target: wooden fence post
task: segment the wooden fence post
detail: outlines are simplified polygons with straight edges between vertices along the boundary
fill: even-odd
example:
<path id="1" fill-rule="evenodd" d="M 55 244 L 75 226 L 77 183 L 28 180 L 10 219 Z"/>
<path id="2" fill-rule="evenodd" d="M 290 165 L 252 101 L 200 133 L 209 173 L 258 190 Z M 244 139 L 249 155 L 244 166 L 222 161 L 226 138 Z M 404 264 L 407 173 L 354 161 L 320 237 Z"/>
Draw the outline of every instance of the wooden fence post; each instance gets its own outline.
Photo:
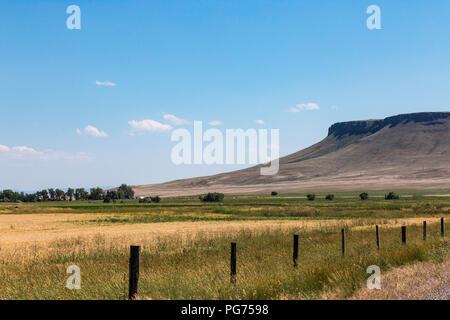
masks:
<path id="1" fill-rule="evenodd" d="M 380 241 L 379 232 L 379 228 L 377 224 L 376 226 L 376 236 L 377 250 L 380 250 Z"/>
<path id="2" fill-rule="evenodd" d="M 426 221 L 423 221 L 423 240 L 426 241 L 427 233 L 427 225 Z"/>
<path id="3" fill-rule="evenodd" d="M 444 219 L 445 218 L 441 217 L 441 236 L 443 237 L 445 236 L 444 229 Z"/>
<path id="4" fill-rule="evenodd" d="M 230 267 L 231 283 L 235 283 L 236 281 L 236 244 L 237 243 L 233 242 L 231 244 L 231 252 L 230 263 Z"/>
<path id="5" fill-rule="evenodd" d="M 293 240 L 293 261 L 295 269 L 297 267 L 298 253 L 299 236 L 298 235 L 294 235 Z"/>
<path id="6" fill-rule="evenodd" d="M 130 248 L 129 272 L 129 298 L 130 300 L 135 299 L 138 294 L 139 290 L 139 279 L 140 259 L 140 255 L 141 247 L 132 245 Z"/>
<path id="7" fill-rule="evenodd" d="M 342 255 L 345 256 L 346 247 L 345 240 L 345 229 L 343 228 L 341 229 L 342 241 Z"/>
<path id="8" fill-rule="evenodd" d="M 402 244 L 406 244 L 406 226 L 402 226 L 401 228 L 402 232 Z"/>

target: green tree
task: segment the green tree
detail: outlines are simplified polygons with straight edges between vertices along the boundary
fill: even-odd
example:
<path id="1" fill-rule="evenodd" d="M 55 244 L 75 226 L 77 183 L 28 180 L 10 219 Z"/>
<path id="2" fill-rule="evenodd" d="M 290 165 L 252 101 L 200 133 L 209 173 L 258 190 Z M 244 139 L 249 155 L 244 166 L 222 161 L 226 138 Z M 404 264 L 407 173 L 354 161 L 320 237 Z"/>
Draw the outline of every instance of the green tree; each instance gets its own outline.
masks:
<path id="1" fill-rule="evenodd" d="M 68 188 L 66 193 L 66 197 L 67 197 L 69 201 L 72 201 L 72 199 L 74 196 L 74 189 L 72 188 Z"/>
<path id="2" fill-rule="evenodd" d="M 26 194 L 24 197 L 23 201 L 28 202 L 36 202 L 38 198 L 38 193 L 34 193 L 36 194 Z"/>
<path id="3" fill-rule="evenodd" d="M 158 196 L 154 196 L 156 197 L 150 197 L 152 202 L 159 203 L 161 200 L 162 199 Z"/>
<path id="4" fill-rule="evenodd" d="M 56 193 L 54 189 L 53 188 L 49 188 L 51 189 L 48 189 L 48 192 L 50 200 L 55 200 L 56 198 Z"/>
<path id="5" fill-rule="evenodd" d="M 90 191 L 89 199 L 92 200 L 102 200 L 104 195 L 104 191 L 101 188 L 97 187 L 98 188 L 91 188 Z"/>
<path id="6" fill-rule="evenodd" d="M 385 195 L 385 200 L 394 200 L 399 199 L 399 196 L 394 192 L 389 192 L 389 193 Z"/>
<path id="7" fill-rule="evenodd" d="M 368 193 L 364 192 L 359 195 L 361 200 L 367 200 L 369 196 Z"/>
<path id="8" fill-rule="evenodd" d="M 111 200 L 115 200 L 119 199 L 119 195 L 117 191 L 113 190 L 108 190 L 106 193 L 106 197 L 110 198 Z"/>
<path id="9" fill-rule="evenodd" d="M 7 189 L 5 190 L 3 190 L 4 201 L 7 202 L 13 202 L 17 201 L 17 196 L 14 192 L 13 190 Z"/>
<path id="10" fill-rule="evenodd" d="M 43 189 L 40 193 L 40 196 L 42 200 L 43 201 L 47 201 L 49 198 L 48 191 L 44 189 L 44 191 Z"/>
<path id="11" fill-rule="evenodd" d="M 64 191 L 60 189 L 56 189 L 55 192 L 55 196 L 56 200 L 60 201 L 64 200 L 65 194 L 65 192 Z"/>
<path id="12" fill-rule="evenodd" d="M 150 203 L 152 202 L 152 198 L 150 197 L 144 197 L 146 198 L 141 198 L 139 199 L 139 203 Z"/>
<path id="13" fill-rule="evenodd" d="M 200 196 L 199 199 L 204 202 L 219 202 L 223 201 L 224 197 L 224 194 L 222 193 L 212 192 L 214 193 L 209 193 L 203 196 Z"/>
<path id="14" fill-rule="evenodd" d="M 133 199 L 135 194 L 133 189 L 125 184 L 122 184 L 118 189 L 119 198 L 122 199 Z"/>
<path id="15" fill-rule="evenodd" d="M 84 188 L 77 188 L 75 191 L 75 196 L 76 200 L 86 200 L 88 196 L 88 193 L 86 192 Z"/>

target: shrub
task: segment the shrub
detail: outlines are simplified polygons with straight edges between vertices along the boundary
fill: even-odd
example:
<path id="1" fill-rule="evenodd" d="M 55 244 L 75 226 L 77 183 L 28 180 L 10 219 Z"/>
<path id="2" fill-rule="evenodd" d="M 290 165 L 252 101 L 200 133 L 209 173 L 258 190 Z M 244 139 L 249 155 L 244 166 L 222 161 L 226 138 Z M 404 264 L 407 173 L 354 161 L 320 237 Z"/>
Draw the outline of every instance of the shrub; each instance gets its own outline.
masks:
<path id="1" fill-rule="evenodd" d="M 278 194 L 278 192 L 274 191 L 272 191 L 271 194 L 271 196 L 277 196 Z"/>
<path id="2" fill-rule="evenodd" d="M 151 197 L 144 197 L 146 198 L 141 198 L 139 199 L 139 203 L 151 203 L 152 201 Z"/>
<path id="3" fill-rule="evenodd" d="M 399 199 L 399 196 L 394 192 L 390 192 L 386 195 L 385 196 L 385 200 L 392 200 Z"/>
<path id="4" fill-rule="evenodd" d="M 224 194 L 220 193 L 219 193 L 213 192 L 215 193 L 209 193 L 203 196 L 200 196 L 199 199 L 204 202 L 219 202 L 223 201 L 224 197 Z"/>
<path id="5" fill-rule="evenodd" d="M 364 192 L 359 195 L 359 196 L 361 200 L 367 200 L 368 198 L 368 193 Z"/>
<path id="6" fill-rule="evenodd" d="M 309 194 L 308 193 L 307 198 L 309 201 L 314 201 L 315 199 L 315 194 Z"/>
<path id="7" fill-rule="evenodd" d="M 108 196 L 106 196 L 103 201 L 105 203 L 110 203 L 112 199 Z"/>
<path id="8" fill-rule="evenodd" d="M 331 200 L 330 201 L 334 199 L 334 195 L 333 194 L 329 194 L 327 195 L 326 195 L 325 199 L 327 200 Z"/>
<path id="9" fill-rule="evenodd" d="M 159 203 L 161 200 L 162 199 L 158 196 L 154 196 L 156 197 L 151 197 L 151 201 L 156 202 L 154 203 Z"/>

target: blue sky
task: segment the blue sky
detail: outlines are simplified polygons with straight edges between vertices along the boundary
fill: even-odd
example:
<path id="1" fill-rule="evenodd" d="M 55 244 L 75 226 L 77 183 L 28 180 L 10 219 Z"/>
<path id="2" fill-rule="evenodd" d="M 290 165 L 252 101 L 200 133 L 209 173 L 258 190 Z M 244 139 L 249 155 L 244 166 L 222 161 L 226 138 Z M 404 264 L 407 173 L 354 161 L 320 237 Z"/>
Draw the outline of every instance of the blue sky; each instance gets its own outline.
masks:
<path id="1" fill-rule="evenodd" d="M 170 113 L 180 119 L 223 122 L 218 128 L 280 128 L 280 154 L 286 155 L 319 141 L 326 136 L 328 128 L 334 122 L 384 117 L 402 113 L 450 110 L 450 80 L 449 1 L 314 1 L 192 0 L 167 1 L 3 1 L 0 5 L 0 189 L 34 190 L 38 188 L 153 183 L 232 170 L 239 166 L 175 165 L 170 162 L 170 152 L 175 143 L 170 140 L 171 131 L 133 132 L 129 121 L 151 120 L 176 128 L 175 124 L 163 116 Z M 81 30 L 68 30 L 66 8 L 73 3 L 81 8 Z M 366 8 L 374 3 L 381 8 L 381 30 L 368 30 Z M 309 103 L 317 105 L 320 109 L 289 112 L 292 107 Z M 263 120 L 264 124 L 257 124 L 254 120 Z"/>

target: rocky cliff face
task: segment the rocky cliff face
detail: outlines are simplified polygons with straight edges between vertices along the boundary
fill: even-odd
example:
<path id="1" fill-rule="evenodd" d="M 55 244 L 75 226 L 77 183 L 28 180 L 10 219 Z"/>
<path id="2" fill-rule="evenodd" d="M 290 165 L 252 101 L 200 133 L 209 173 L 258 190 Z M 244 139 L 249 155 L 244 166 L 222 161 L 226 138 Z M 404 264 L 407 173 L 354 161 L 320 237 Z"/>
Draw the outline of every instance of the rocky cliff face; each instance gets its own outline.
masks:
<path id="1" fill-rule="evenodd" d="M 333 125 L 329 128 L 328 136 L 333 135 L 339 138 L 346 135 L 363 135 L 372 134 L 387 126 L 394 127 L 401 123 L 405 124 L 410 122 L 421 123 L 425 123 L 429 125 L 438 124 L 443 120 L 450 117 L 450 112 L 425 112 L 421 113 L 415 113 L 399 115 L 377 120 L 353 121 L 337 123 Z"/>

